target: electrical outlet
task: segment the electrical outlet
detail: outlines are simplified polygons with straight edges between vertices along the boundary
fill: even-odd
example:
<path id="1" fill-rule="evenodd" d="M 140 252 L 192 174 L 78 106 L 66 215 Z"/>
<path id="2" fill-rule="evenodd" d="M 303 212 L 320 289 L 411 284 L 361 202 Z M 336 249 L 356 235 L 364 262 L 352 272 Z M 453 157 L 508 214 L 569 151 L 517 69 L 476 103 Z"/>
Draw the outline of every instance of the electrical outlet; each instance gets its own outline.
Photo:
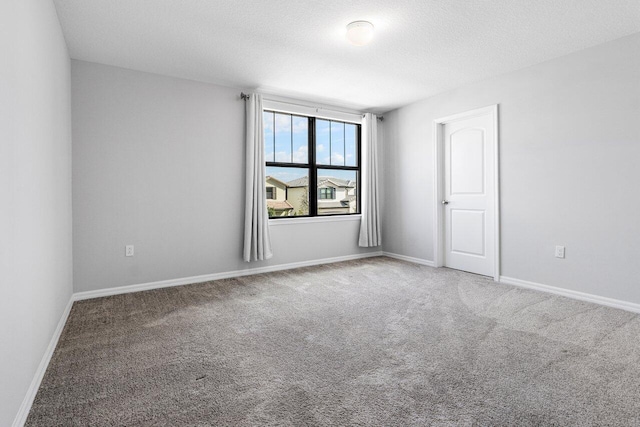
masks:
<path id="1" fill-rule="evenodd" d="M 126 245 L 125 250 L 125 256 L 128 257 L 133 257 L 134 255 L 134 245 Z"/>
<path id="2" fill-rule="evenodd" d="M 555 257 L 560 258 L 565 258 L 565 247 L 563 246 L 556 246 L 555 249 Z"/>

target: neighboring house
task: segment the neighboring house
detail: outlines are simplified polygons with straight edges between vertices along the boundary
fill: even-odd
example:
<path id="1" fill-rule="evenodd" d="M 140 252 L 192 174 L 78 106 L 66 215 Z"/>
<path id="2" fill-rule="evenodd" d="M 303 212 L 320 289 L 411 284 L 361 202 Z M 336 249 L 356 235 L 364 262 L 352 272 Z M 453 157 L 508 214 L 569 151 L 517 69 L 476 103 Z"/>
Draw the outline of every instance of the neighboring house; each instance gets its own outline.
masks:
<path id="1" fill-rule="evenodd" d="M 349 181 L 327 176 L 318 176 L 318 183 L 317 197 L 318 203 L 318 214 L 357 213 L 357 208 L 356 182 Z M 294 206 L 295 212 L 299 215 L 304 215 L 308 213 L 308 177 L 305 176 L 287 183 L 288 189 L 288 195 L 287 199 L 290 204 Z"/>
<path id="2" fill-rule="evenodd" d="M 353 213 L 357 212 L 356 193 L 356 186 L 354 181 L 349 181 L 331 177 L 326 177 L 318 176 L 318 214 Z"/>
<path id="3" fill-rule="evenodd" d="M 288 190 L 288 201 L 294 208 L 295 215 L 309 215 L 308 188 L 308 176 L 303 177 L 287 182 Z"/>
<path id="4" fill-rule="evenodd" d="M 268 208 L 270 217 L 279 216 L 289 216 L 294 214 L 294 208 L 287 200 L 287 184 L 271 176 L 267 176 L 266 179 L 267 208 Z"/>

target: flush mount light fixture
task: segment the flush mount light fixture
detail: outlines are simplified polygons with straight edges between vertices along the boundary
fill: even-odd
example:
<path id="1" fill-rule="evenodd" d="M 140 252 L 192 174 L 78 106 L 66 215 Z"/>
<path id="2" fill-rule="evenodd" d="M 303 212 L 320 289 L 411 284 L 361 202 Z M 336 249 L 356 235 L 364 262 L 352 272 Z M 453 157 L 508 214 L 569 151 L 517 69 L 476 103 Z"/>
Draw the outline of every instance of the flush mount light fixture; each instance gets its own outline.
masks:
<path id="1" fill-rule="evenodd" d="M 374 31 L 374 27 L 372 23 L 367 21 L 355 21 L 347 24 L 347 32 L 346 36 L 350 43 L 357 46 L 362 46 L 367 44 L 372 40 Z"/>

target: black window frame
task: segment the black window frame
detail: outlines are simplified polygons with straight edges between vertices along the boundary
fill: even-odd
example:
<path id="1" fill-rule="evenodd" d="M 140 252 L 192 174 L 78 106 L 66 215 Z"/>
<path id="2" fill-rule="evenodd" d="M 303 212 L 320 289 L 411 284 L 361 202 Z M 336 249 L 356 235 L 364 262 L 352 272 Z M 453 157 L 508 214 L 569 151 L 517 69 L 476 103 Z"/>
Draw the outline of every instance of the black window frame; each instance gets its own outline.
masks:
<path id="1" fill-rule="evenodd" d="M 362 153 L 361 134 L 362 136 L 361 124 L 352 122 L 320 117 L 281 111 L 265 108 L 262 112 L 274 113 L 274 145 L 275 143 L 275 114 L 282 114 L 291 116 L 293 121 L 293 117 L 300 117 L 308 119 L 308 163 L 265 161 L 265 167 L 271 167 L 294 168 L 308 170 L 309 200 L 309 214 L 279 217 L 269 217 L 270 220 L 284 220 L 294 218 L 323 218 L 335 216 L 348 216 L 361 214 L 361 167 Z M 339 123 L 354 125 L 356 130 L 356 166 L 346 166 L 316 164 L 316 120 L 322 120 Z M 327 170 L 348 170 L 356 172 L 356 199 L 357 205 L 356 212 L 352 213 L 336 213 L 318 214 L 318 201 L 317 192 L 311 189 L 318 189 L 317 183 L 318 169 Z M 291 152 L 293 153 L 293 133 L 292 136 L 292 148 Z M 345 150 L 346 152 L 346 141 L 344 141 Z M 312 194 L 317 197 L 311 197 Z"/>

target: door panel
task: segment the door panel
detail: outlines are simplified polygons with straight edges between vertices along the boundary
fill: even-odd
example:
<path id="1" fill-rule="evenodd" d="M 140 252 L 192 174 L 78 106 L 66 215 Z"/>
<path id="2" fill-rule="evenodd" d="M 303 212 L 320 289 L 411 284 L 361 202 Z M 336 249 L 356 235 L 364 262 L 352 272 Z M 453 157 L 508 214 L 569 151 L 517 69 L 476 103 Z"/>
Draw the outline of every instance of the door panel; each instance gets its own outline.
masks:
<path id="1" fill-rule="evenodd" d="M 469 255 L 484 256 L 485 254 L 484 218 L 485 212 L 481 210 L 473 210 L 451 209 L 451 215 L 450 219 L 451 225 L 451 251 L 456 253 Z"/>
<path id="2" fill-rule="evenodd" d="M 449 166 L 451 183 L 451 194 L 480 194 L 484 193 L 484 133 L 482 129 L 463 129 L 463 130 L 453 133 L 450 140 L 451 150 L 450 162 Z"/>
<path id="3" fill-rule="evenodd" d="M 495 268 L 494 223 L 495 216 L 494 171 L 494 132 L 492 115 L 488 113 L 481 116 L 459 119 L 443 125 L 444 161 L 444 197 L 447 204 L 444 204 L 444 230 L 445 248 L 444 265 L 448 267 L 493 277 Z"/>

